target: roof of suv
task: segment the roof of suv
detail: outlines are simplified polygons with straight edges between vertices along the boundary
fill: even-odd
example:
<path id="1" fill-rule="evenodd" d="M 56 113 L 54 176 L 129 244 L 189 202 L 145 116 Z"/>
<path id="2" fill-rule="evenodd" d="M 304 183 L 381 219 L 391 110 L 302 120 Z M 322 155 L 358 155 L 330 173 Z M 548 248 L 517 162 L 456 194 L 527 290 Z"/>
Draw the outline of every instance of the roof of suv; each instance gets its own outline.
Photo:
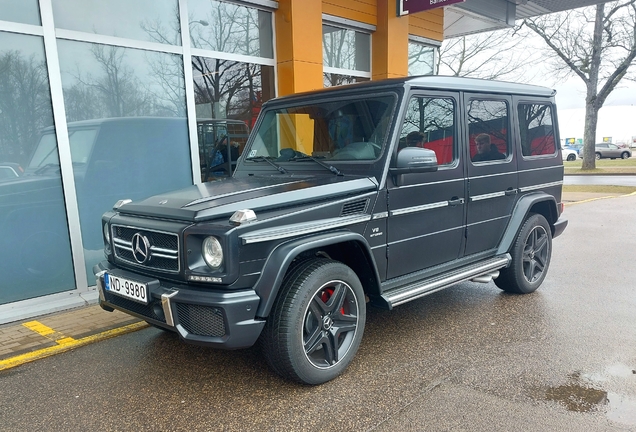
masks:
<path id="1" fill-rule="evenodd" d="M 440 90 L 470 91 L 491 93 L 512 94 L 535 96 L 551 97 L 556 94 L 556 90 L 541 86 L 509 82 L 452 76 L 428 75 L 424 76 L 417 76 L 383 79 L 327 88 L 284 96 L 271 100 L 276 101 L 328 93 L 334 91 L 361 91 L 376 92 L 382 89 L 400 87 L 410 88 L 410 87 Z"/>

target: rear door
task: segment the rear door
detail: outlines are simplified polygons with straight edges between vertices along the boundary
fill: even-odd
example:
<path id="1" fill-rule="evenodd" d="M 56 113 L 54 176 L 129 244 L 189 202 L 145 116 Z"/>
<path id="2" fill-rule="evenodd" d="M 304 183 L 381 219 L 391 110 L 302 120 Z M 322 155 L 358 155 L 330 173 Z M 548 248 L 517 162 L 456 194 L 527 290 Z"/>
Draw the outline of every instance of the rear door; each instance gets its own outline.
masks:
<path id="1" fill-rule="evenodd" d="M 488 257 L 493 254 L 509 221 L 518 190 L 517 162 L 513 150 L 511 119 L 511 97 L 495 95 L 466 93 L 464 97 L 465 103 L 465 111 L 464 120 L 467 145 L 464 150 L 467 161 L 468 183 L 467 216 L 465 256 L 480 254 Z"/>
<path id="2" fill-rule="evenodd" d="M 420 141 L 414 145 L 435 150 L 439 167 L 436 172 L 407 174 L 403 176 L 404 182 L 399 187 L 389 175 L 388 182 L 388 259 L 387 278 L 393 278 L 455 260 L 459 257 L 463 246 L 466 190 L 463 161 L 461 160 L 458 140 L 459 94 L 451 92 L 415 92 L 410 95 L 405 115 L 400 128 L 398 151 L 407 145 L 407 136 L 419 135 Z"/>

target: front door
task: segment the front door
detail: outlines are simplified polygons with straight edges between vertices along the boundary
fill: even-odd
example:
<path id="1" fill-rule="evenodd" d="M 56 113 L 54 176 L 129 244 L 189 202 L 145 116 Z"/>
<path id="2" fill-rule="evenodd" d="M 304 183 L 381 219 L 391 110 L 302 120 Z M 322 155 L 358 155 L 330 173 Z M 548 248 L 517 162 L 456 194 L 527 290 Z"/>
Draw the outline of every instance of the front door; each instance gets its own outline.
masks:
<path id="1" fill-rule="evenodd" d="M 428 173 L 414 173 L 403 176 L 403 182 L 398 186 L 390 176 L 388 180 L 388 259 L 387 278 L 390 279 L 452 261 L 457 259 L 463 246 L 465 212 L 466 186 L 463 163 L 460 156 L 458 137 L 458 115 L 459 95 L 455 93 L 415 93 L 410 96 L 400 131 L 398 151 L 407 146 L 418 146 L 434 150 L 438 161 L 438 171 Z"/>

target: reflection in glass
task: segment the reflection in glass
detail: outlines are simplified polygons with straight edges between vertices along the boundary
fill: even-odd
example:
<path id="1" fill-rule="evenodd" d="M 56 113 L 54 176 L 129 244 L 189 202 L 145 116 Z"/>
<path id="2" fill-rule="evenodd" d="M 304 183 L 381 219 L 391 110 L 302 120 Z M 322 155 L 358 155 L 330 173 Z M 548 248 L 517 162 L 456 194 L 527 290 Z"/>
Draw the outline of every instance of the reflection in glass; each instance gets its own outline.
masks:
<path id="1" fill-rule="evenodd" d="M 41 25 L 38 2 L 38 0 L 0 0 L 0 20 L 35 25 Z"/>
<path id="2" fill-rule="evenodd" d="M 340 28 L 328 25 L 323 25 L 323 66 L 367 72 L 370 71 L 370 34 L 347 29 Z"/>
<path id="3" fill-rule="evenodd" d="M 349 75 L 345 75 L 333 73 L 323 73 L 323 79 L 324 87 L 330 87 L 355 83 L 362 82 L 370 81 L 370 79 L 365 77 L 358 77 Z"/>
<path id="4" fill-rule="evenodd" d="M 69 135 L 87 272 L 89 285 L 94 284 L 92 266 L 103 259 L 101 227 L 101 215 L 110 209 L 117 200 L 126 198 L 137 200 L 191 184 L 192 180 L 187 122 L 185 116 L 185 95 L 181 56 L 110 46 L 61 40 L 58 43 Z"/>
<path id="5" fill-rule="evenodd" d="M 178 55 L 96 44 L 63 40 L 59 40 L 58 44 L 63 83 L 67 120 L 71 121 L 107 117 L 154 116 L 185 117 L 185 95 L 183 74 L 182 57 Z"/>
<path id="6" fill-rule="evenodd" d="M 220 147 L 226 144 L 222 140 L 224 134 L 215 132 L 211 135 L 202 136 L 203 132 L 211 127 L 202 128 L 201 122 L 211 119 L 217 120 L 212 130 L 219 130 L 224 122 L 217 121 L 224 119 L 241 120 L 248 128 L 252 127 L 260 111 L 262 103 L 274 97 L 274 67 L 227 60 L 201 57 L 193 57 L 192 62 L 197 121 L 199 125 L 199 144 L 206 149 L 201 159 L 202 181 L 208 181 L 218 176 L 229 175 L 229 169 L 225 171 L 213 168 L 228 162 L 226 155 L 222 160 L 220 154 L 216 151 L 214 146 Z M 231 141 L 237 151 L 237 158 L 243 150 L 244 142 L 234 137 Z M 233 125 L 234 135 L 243 135 L 247 132 Z M 210 140 L 213 135 L 215 144 L 211 145 Z"/>
<path id="7" fill-rule="evenodd" d="M 176 45 L 180 45 L 178 0 L 111 0 L 107 1 L 95 0 L 52 0 L 56 28 L 72 30 L 118 37 Z"/>
<path id="8" fill-rule="evenodd" d="M 553 155 L 556 151 L 556 147 L 552 117 L 550 105 L 542 104 L 527 104 L 518 104 L 518 112 L 522 154 L 526 156 Z"/>
<path id="9" fill-rule="evenodd" d="M 247 55 L 273 59 L 273 42 L 271 13 L 247 7 L 211 0 L 188 0 L 189 22 L 192 47 L 197 48 L 235 54 Z"/>
<path id="10" fill-rule="evenodd" d="M 435 98 L 413 97 L 409 101 L 405 118 L 400 135 L 399 148 L 414 146 L 431 149 L 435 151 L 437 159 L 439 165 L 452 163 L 454 159 L 454 132 L 455 106 L 453 100 L 444 98 Z"/>
<path id="11" fill-rule="evenodd" d="M 408 46 L 408 76 L 427 75 L 434 75 L 435 67 L 434 61 L 436 48 L 412 41 L 409 41 Z"/>
<path id="12" fill-rule="evenodd" d="M 508 155 L 508 139 L 509 123 L 508 106 L 505 101 L 487 100 L 479 100 L 475 99 L 470 101 L 468 108 L 469 132 L 470 154 L 472 160 L 477 153 L 477 149 L 475 139 L 478 135 L 485 134 L 490 138 L 491 146 L 492 151 L 500 153 L 504 155 Z"/>
<path id="13" fill-rule="evenodd" d="M 267 111 L 254 134 L 254 139 L 245 162 L 250 163 L 250 157 L 254 163 L 261 162 L 264 157 L 279 162 L 312 160 L 302 156 L 311 156 L 331 162 L 359 162 L 376 160 L 382 153 L 387 139 L 388 130 L 391 124 L 395 100 L 394 96 L 373 96 L 362 98 L 358 97 L 338 100 L 317 100 L 309 104 L 283 108 L 273 108 Z"/>
<path id="14" fill-rule="evenodd" d="M 75 284 L 57 149 L 57 143 L 54 130 L 49 86 L 42 38 L 0 32 L 0 69 L 2 78 L 0 82 L 0 168 L 6 175 L 0 177 L 0 304 L 26 299 L 73 289 Z"/>

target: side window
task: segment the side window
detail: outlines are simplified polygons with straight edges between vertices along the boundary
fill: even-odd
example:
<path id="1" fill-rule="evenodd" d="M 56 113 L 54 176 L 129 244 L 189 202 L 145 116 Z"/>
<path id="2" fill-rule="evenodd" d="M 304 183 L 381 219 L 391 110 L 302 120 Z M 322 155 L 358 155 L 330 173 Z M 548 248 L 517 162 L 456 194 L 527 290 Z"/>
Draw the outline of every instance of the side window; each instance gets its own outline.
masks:
<path id="1" fill-rule="evenodd" d="M 495 100 L 486 100 L 472 99 L 468 106 L 468 120 L 470 153 L 471 159 L 474 163 L 506 159 L 509 154 L 509 141 L 508 136 L 509 120 L 508 105 L 505 101 Z"/>
<path id="2" fill-rule="evenodd" d="M 430 149 L 434 151 L 439 165 L 449 165 L 455 160 L 455 121 L 455 102 L 450 98 L 412 97 L 409 102 L 405 119 L 400 135 L 399 149 L 410 146 Z"/>
<path id="3" fill-rule="evenodd" d="M 528 157 L 546 155 L 552 155 L 556 153 L 556 146 L 551 106 L 546 104 L 526 103 L 522 103 L 518 105 L 518 113 L 520 136 L 522 152 L 523 156 Z"/>

